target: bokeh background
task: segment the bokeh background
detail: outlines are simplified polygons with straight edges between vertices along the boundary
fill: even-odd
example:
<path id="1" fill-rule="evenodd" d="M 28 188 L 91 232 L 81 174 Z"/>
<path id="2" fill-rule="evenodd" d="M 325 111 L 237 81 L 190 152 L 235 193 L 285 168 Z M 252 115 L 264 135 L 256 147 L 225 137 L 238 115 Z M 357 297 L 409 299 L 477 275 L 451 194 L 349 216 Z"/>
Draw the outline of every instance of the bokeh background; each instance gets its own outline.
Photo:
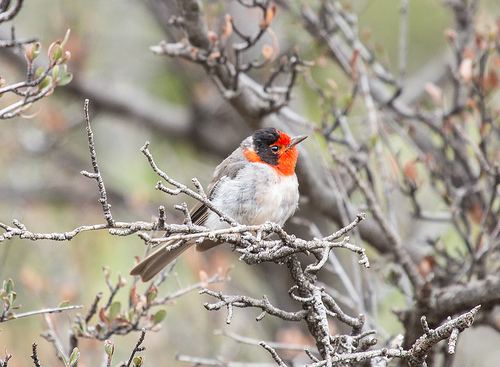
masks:
<path id="1" fill-rule="evenodd" d="M 26 2 L 15 22 L 18 37 L 37 35 L 45 48 L 71 28 L 71 37 L 67 47 L 73 54 L 69 65 L 75 80 L 31 108 L 31 117 L 3 121 L 0 130 L 0 221 L 6 222 L 16 217 L 34 231 L 44 232 L 69 230 L 78 225 L 103 222 L 95 183 L 78 173 L 90 167 L 82 111 L 84 97 L 90 98 L 92 120 L 101 169 L 106 183 L 115 218 L 121 220 L 151 220 L 160 204 L 167 205 L 169 221 L 178 222 L 183 218 L 171 206 L 189 198 L 169 198 L 153 189 L 157 179 L 138 150 L 149 139 L 152 151 L 164 170 L 180 181 L 188 183 L 195 176 L 205 184 L 209 182 L 214 166 L 250 132 L 234 112 L 227 111 L 216 90 L 199 67 L 154 55 L 148 48 L 166 37 L 165 30 L 146 2 L 127 0 L 38 0 Z M 109 265 L 113 279 L 120 273 L 127 276 L 135 257 L 144 254 L 144 244 L 136 237 L 113 237 L 104 232 L 84 233 L 69 243 L 13 241 L 0 244 L 0 279 L 14 279 L 22 311 L 56 305 L 65 300 L 88 307 L 97 291 L 106 291 L 101 268 Z M 242 346 L 221 336 L 214 336 L 213 330 L 225 328 L 255 338 L 308 344 L 312 342 L 300 327 L 270 319 L 257 323 L 253 321 L 258 312 L 236 310 L 233 325 L 225 326 L 225 314 L 205 311 L 203 304 L 206 300 L 194 291 L 167 307 L 167 317 L 160 331 L 147 334 L 145 360 L 151 364 L 176 366 L 176 353 L 255 361 L 269 361 L 266 352 L 257 348 Z M 287 282 L 285 273 L 276 268 L 248 267 L 227 249 L 218 249 L 208 254 L 187 253 L 177 264 L 176 273 L 160 291 L 169 292 L 198 281 L 201 269 L 210 274 L 219 269 L 231 268 L 231 281 L 219 287 L 259 297 L 264 294 L 287 307 L 287 295 L 276 294 L 277 285 Z M 449 11 L 437 0 L 409 1 L 409 49 L 408 78 L 441 61 L 449 52 L 444 35 L 452 20 Z M 350 1 L 359 18 L 359 27 L 366 42 L 392 71 L 398 71 L 398 34 L 400 1 L 394 0 Z M 32 341 L 38 342 L 43 365 L 56 365 L 52 347 L 38 336 L 45 328 L 42 316 L 0 324 L 0 348 L 14 355 L 10 366 L 29 366 Z M 324 59 L 318 47 L 286 15 L 278 13 L 273 30 L 282 51 L 293 46 L 304 59 L 316 61 L 311 71 L 316 80 L 335 81 L 341 94 L 346 82 L 336 67 Z M 498 364 L 500 340 L 488 329 L 479 328 L 464 334 L 460 341 L 470 343 L 475 351 L 459 359 L 459 366 L 493 366 Z M 257 14 L 230 1 L 203 1 L 210 26 L 217 27 L 226 11 L 231 13 L 243 29 L 251 29 Z M 395 290 L 380 289 L 376 316 L 388 335 L 397 333 L 401 327 L 391 311 L 403 299 Z M 291 105 L 314 121 L 321 117 L 314 93 L 300 77 Z M 81 340 L 82 366 L 96 365 L 102 361 L 102 345 L 98 342 Z M 9 80 L 22 78 L 23 62 L 5 54 L 0 54 L 0 74 Z M 487 23 L 500 14 L 497 1 L 481 1 L 477 17 Z M 138 336 L 114 337 L 118 361 L 127 357 Z M 67 340 L 67 330 L 73 313 L 52 316 L 62 340 Z M 105 105 L 107 95 L 129 103 L 129 110 Z M 149 111 L 150 119 L 141 118 L 141 113 L 134 113 L 135 105 Z M 335 230 L 333 223 L 320 223 L 323 230 Z M 308 144 L 314 149 L 325 149 L 313 139 Z M 383 265 L 373 258 L 374 270 Z M 297 216 L 308 217 L 308 212 L 298 211 Z M 118 297 L 125 301 L 128 294 L 124 292 Z M 368 276 L 379 276 L 373 269 Z"/>

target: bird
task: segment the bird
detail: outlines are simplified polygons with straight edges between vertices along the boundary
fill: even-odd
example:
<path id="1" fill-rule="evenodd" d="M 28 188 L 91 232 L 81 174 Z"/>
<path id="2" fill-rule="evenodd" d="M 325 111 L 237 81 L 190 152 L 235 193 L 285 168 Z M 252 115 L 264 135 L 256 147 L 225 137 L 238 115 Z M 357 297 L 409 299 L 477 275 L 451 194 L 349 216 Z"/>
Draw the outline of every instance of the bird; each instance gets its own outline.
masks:
<path id="1" fill-rule="evenodd" d="M 224 160 L 215 169 L 212 180 L 207 188 L 207 195 L 212 204 L 239 223 L 247 225 L 259 225 L 269 221 L 282 226 L 294 213 L 298 207 L 299 197 L 298 182 L 295 170 L 299 153 L 296 146 L 308 137 L 304 135 L 292 137 L 284 132 L 272 127 L 255 130 L 252 135 L 244 139 L 237 148 Z M 195 243 L 194 240 L 183 244 L 167 242 L 146 257 L 131 270 L 130 274 L 141 277 L 142 281 L 146 282 L 150 280 L 171 262 Z M 190 212 L 191 219 L 193 224 L 206 227 L 212 230 L 227 228 L 229 225 L 221 220 L 219 216 L 202 203 L 198 203 Z M 196 243 L 196 250 L 205 251 L 218 244 L 206 239 L 201 243 Z"/>

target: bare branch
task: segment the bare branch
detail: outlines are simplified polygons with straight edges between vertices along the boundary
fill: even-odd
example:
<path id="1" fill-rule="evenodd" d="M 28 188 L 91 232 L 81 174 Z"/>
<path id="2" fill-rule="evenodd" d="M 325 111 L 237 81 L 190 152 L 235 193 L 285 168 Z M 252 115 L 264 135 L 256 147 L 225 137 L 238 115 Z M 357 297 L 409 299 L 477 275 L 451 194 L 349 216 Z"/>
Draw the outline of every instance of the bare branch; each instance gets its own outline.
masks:
<path id="1" fill-rule="evenodd" d="M 402 244 L 397 232 L 391 227 L 384 216 L 376 198 L 373 192 L 361 178 L 352 165 L 345 159 L 339 156 L 331 146 L 330 152 L 335 160 L 345 169 L 361 190 L 374 217 L 382 229 L 389 240 L 399 264 L 401 264 L 412 284 L 416 289 L 420 289 L 424 285 L 420 275 L 418 272 L 415 264 Z"/>
<path id="2" fill-rule="evenodd" d="M 274 367 L 277 366 L 273 363 L 259 363 L 239 362 L 229 361 L 227 362 L 219 359 L 195 357 L 186 355 L 177 355 L 176 359 L 181 362 L 186 363 L 193 366 L 206 366 L 229 367 Z"/>
<path id="3" fill-rule="evenodd" d="M 3 359 L 0 359 L 0 367 L 8 367 L 8 364 L 10 360 L 12 357 L 12 355 L 7 353 L 7 350 Z"/>
<path id="4" fill-rule="evenodd" d="M 0 23 L 2 23 L 10 20 L 14 18 L 19 12 L 20 11 L 23 4 L 24 0 L 15 0 L 15 2 L 9 6 L 11 7 L 7 9 L 8 10 L 2 9 L 3 10 L 0 14 Z"/>
<path id="5" fill-rule="evenodd" d="M 287 367 L 287 366 L 279 356 L 276 351 L 276 350 L 264 342 L 262 341 L 258 344 L 260 345 L 269 352 L 271 356 L 279 367 Z"/>
<path id="6" fill-rule="evenodd" d="M 38 356 L 37 349 L 37 345 L 38 344 L 34 343 L 32 345 L 32 353 L 31 358 L 33 361 L 35 367 L 42 367 Z"/>
<path id="7" fill-rule="evenodd" d="M 69 305 L 71 306 L 58 307 L 41 309 L 22 313 L 16 313 L 11 316 L 7 318 L 0 318 L 0 323 L 22 318 L 38 315 L 46 314 L 59 313 L 70 310 L 80 309 L 84 306 L 80 305 Z"/>
<path id="8" fill-rule="evenodd" d="M 212 303 L 205 303 L 204 306 L 208 311 L 218 310 L 229 305 L 240 308 L 251 307 L 259 308 L 266 313 L 288 321 L 301 321 L 306 317 L 308 312 L 304 310 L 295 312 L 290 312 L 282 310 L 272 305 L 265 295 L 262 300 L 255 299 L 245 296 L 240 296 L 224 295 L 219 292 L 212 291 L 208 289 L 203 289 L 199 294 L 206 294 L 218 299 L 220 299 L 220 302 Z"/>
<path id="9" fill-rule="evenodd" d="M 54 349 L 56 355 L 59 360 L 66 366 L 68 360 L 68 356 L 65 351 L 62 343 L 57 334 L 52 321 L 48 315 L 44 315 L 45 322 L 47 323 L 48 329 L 43 333 L 41 335 L 47 342 L 51 343 Z"/>
<path id="10" fill-rule="evenodd" d="M 176 188 L 173 192 L 171 189 L 167 188 L 159 183 L 157 186 L 158 189 L 164 189 L 161 191 L 165 191 L 170 194 L 176 195 L 180 193 L 183 193 L 194 198 L 207 206 L 211 210 L 218 215 L 224 221 L 234 226 L 238 223 L 235 220 L 229 217 L 225 214 L 219 209 L 218 209 L 209 201 L 207 197 L 200 194 L 190 189 L 185 185 L 178 182 L 171 178 L 163 171 L 158 167 L 152 155 L 149 150 L 149 142 L 146 142 L 142 148 L 141 147 L 141 152 L 145 155 L 150 165 L 155 172 L 163 179 L 168 183 Z"/>
<path id="11" fill-rule="evenodd" d="M 439 341 L 448 339 L 452 334 L 457 333 L 455 330 L 462 331 L 472 325 L 475 316 L 481 306 L 476 306 L 475 308 L 453 319 L 451 319 L 435 329 L 430 330 L 423 335 L 416 341 L 408 352 L 408 356 L 406 358 L 410 366 L 413 367 L 421 366 L 430 351 Z"/>
<path id="12" fill-rule="evenodd" d="M 144 341 L 146 332 L 145 329 L 141 329 L 141 334 L 126 364 L 123 364 L 123 366 L 130 367 L 136 353 L 144 351 L 146 349 L 142 345 Z"/>
<path id="13" fill-rule="evenodd" d="M 99 201 L 101 204 L 106 221 L 110 227 L 114 227 L 114 221 L 110 210 L 111 206 L 108 202 L 108 200 L 104 183 L 98 166 L 97 159 L 93 134 L 90 122 L 89 111 L 89 101 L 87 98 L 84 103 L 84 110 L 87 134 L 88 136 L 88 142 L 90 153 L 91 161 L 94 173 L 92 174 L 85 171 L 80 171 L 83 175 L 89 178 L 96 179 L 100 196 Z"/>

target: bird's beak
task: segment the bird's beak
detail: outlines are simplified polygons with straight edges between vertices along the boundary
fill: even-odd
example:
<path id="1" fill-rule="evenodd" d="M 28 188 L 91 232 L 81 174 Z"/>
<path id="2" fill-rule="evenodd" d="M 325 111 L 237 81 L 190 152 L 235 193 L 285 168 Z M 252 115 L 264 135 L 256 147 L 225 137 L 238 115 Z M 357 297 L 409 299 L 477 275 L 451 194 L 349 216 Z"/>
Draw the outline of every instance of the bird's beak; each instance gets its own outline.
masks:
<path id="1" fill-rule="evenodd" d="M 309 136 L 306 135 L 299 135 L 301 136 L 296 136 L 291 139 L 291 143 L 288 145 L 287 150 L 292 148 L 303 141 Z"/>

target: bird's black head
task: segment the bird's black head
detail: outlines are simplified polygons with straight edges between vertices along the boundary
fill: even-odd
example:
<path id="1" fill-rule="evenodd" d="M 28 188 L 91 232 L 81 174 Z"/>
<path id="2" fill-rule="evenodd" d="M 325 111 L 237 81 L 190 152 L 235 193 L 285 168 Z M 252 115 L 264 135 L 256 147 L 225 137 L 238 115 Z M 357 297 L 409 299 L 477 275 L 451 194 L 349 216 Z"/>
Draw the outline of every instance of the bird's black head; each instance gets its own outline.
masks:
<path id="1" fill-rule="evenodd" d="M 278 147 L 275 145 L 280 137 L 280 133 L 277 129 L 273 128 L 264 128 L 262 129 L 256 130 L 252 136 L 253 142 L 253 147 L 255 151 L 258 155 L 261 160 L 266 163 L 274 166 L 278 164 Z"/>

